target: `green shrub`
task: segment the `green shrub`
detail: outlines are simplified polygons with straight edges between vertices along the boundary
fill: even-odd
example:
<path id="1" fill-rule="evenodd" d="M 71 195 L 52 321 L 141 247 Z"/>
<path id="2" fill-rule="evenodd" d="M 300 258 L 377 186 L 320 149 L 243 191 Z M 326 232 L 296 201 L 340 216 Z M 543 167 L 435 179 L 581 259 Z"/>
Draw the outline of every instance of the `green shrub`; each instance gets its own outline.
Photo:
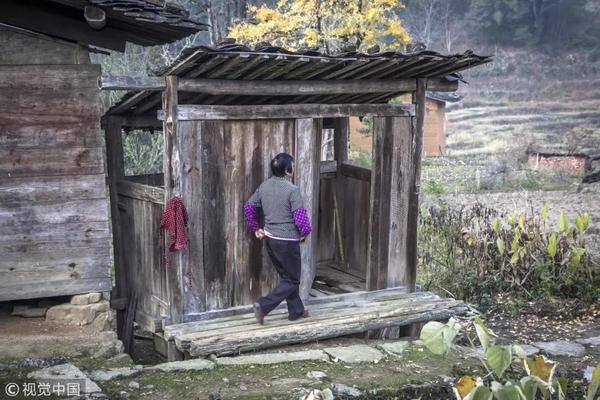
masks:
<path id="1" fill-rule="evenodd" d="M 125 168 L 125 172 L 126 176 L 135 175 L 153 174 L 162 172 L 163 166 L 163 145 L 164 141 L 163 136 L 160 132 L 156 133 L 151 133 L 147 131 L 135 130 L 123 135 L 123 152 Z"/>
<path id="2" fill-rule="evenodd" d="M 557 363 L 541 355 L 536 355 L 530 358 L 519 345 L 502 345 L 497 342 L 497 336 L 490 331 L 479 317 L 475 316 L 460 322 L 451 317 L 446 324 L 436 321 L 430 321 L 423 326 L 419 337 L 427 349 L 434 354 L 444 356 L 455 348 L 455 339 L 461 334 L 466 337 L 473 350 L 482 351 L 483 355 L 478 357 L 487 373 L 484 377 L 463 375 L 452 387 L 455 400 L 521 400 L 552 399 L 563 400 L 585 396 L 585 400 L 593 400 L 600 390 L 600 362 L 593 370 L 588 387 L 584 388 L 585 394 L 577 391 L 577 382 L 568 382 L 565 377 L 556 377 Z M 522 365 L 526 375 L 508 374 L 510 367 L 520 364 Z M 478 340 L 480 347 L 475 346 Z M 474 336 L 468 332 L 476 332 Z"/>
<path id="3" fill-rule="evenodd" d="M 600 293 L 600 283 L 598 265 L 594 265 L 586 250 L 585 236 L 589 223 L 589 215 L 581 214 L 571 223 L 562 212 L 556 228 L 550 228 L 547 218 L 548 210 L 545 206 L 537 216 L 517 215 L 501 215 L 496 211 L 478 204 L 468 209 L 452 210 L 445 206 L 421 210 L 419 221 L 419 282 L 426 288 L 485 305 L 497 294 L 509 292 L 527 299 L 534 299 L 550 296 L 569 298 L 578 298 L 593 302 Z"/>
<path id="4" fill-rule="evenodd" d="M 425 181 L 422 189 L 425 193 L 436 194 L 440 194 L 445 192 L 445 189 L 443 184 L 439 181 L 434 179 L 430 179 L 430 180 Z"/>
<path id="5" fill-rule="evenodd" d="M 362 167 L 371 169 L 372 165 L 372 158 L 371 153 L 367 150 L 356 146 L 350 145 L 350 152 L 349 157 L 352 162 L 356 165 Z"/>

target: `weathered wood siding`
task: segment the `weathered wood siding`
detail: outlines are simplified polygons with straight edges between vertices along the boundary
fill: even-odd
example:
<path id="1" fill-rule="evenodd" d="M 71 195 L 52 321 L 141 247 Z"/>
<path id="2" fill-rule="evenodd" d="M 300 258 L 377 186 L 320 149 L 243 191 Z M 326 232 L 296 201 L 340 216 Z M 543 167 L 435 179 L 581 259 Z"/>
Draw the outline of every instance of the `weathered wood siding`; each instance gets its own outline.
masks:
<path id="1" fill-rule="evenodd" d="M 105 185 L 103 153 L 103 142 L 100 135 L 100 102 L 97 79 L 101 72 L 98 65 L 0 65 L 0 190 L 0 301 L 6 300 L 75 294 L 84 292 L 110 290 L 108 208 Z"/>
<path id="2" fill-rule="evenodd" d="M 218 120 L 178 121 L 176 138 L 171 158 L 171 177 L 164 180 L 173 182 L 172 195 L 181 197 L 188 210 L 189 220 L 188 228 L 190 245 L 186 251 L 169 256 L 175 268 L 167 272 L 181 290 L 181 297 L 174 302 L 173 285 L 169 286 L 172 322 L 193 317 L 194 313 L 252 303 L 259 297 L 267 293 L 278 283 L 279 278 L 269 259 L 263 244 L 248 234 L 243 213 L 243 205 L 261 183 L 270 176 L 270 161 L 277 153 L 286 152 L 295 155 L 298 163 L 295 180 L 305 194 L 305 206 L 313 217 L 313 223 L 318 231 L 319 158 L 321 122 L 317 119 L 271 119 L 267 120 Z M 311 267 L 303 272 L 303 284 L 306 290 L 312 280 L 316 258 L 316 246 L 310 239 L 303 244 L 302 256 L 305 263 Z"/>
<path id="3" fill-rule="evenodd" d="M 64 64 L 90 64 L 89 52 L 84 46 L 43 35 L 11 27 L 3 24 L 0 28 L 0 65 L 41 65 Z"/>
<path id="4" fill-rule="evenodd" d="M 320 181 L 319 208 L 319 212 L 318 217 L 319 219 L 317 235 L 317 264 L 323 262 L 334 262 L 338 259 L 337 252 L 337 243 L 335 227 L 334 201 L 335 185 L 335 179 L 322 179 Z"/>
<path id="5" fill-rule="evenodd" d="M 269 162 L 277 153 L 284 152 L 296 153 L 294 120 L 279 120 L 199 121 L 179 121 L 173 156 L 174 194 L 181 197 L 189 212 L 189 230 L 190 248 L 178 255 L 172 257 L 179 271 L 167 271 L 178 275 L 184 289 L 182 302 L 184 315 L 212 309 L 218 309 L 245 304 L 250 304 L 277 284 L 279 278 L 271 265 L 263 245 L 248 234 L 243 215 L 243 205 L 262 181 L 270 177 Z M 192 274 L 192 284 L 190 289 L 187 280 L 188 269 Z"/>
<path id="6" fill-rule="evenodd" d="M 121 248 L 120 250 L 123 254 L 123 267 L 127 272 L 130 292 L 136 293 L 137 300 L 136 321 L 149 330 L 155 330 L 154 321 L 169 315 L 168 288 L 166 278 L 169 269 L 164 261 L 164 245 L 163 234 L 159 227 L 163 208 L 162 202 L 155 202 L 142 199 L 143 196 L 121 190 L 119 194 L 118 207 L 120 215 Z M 163 191 L 159 188 L 151 188 L 155 191 Z"/>

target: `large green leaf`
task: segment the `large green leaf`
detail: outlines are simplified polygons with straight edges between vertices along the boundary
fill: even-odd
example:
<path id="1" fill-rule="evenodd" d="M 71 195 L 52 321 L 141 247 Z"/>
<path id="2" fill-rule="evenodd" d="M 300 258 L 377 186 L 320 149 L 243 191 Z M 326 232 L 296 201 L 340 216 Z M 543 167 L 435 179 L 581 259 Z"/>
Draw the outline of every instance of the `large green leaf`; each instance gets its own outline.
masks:
<path id="1" fill-rule="evenodd" d="M 488 349 L 490 342 L 490 336 L 491 336 L 490 332 L 484 324 L 480 317 L 476 316 L 474 319 L 474 324 L 477 335 L 480 342 L 485 353 Z"/>
<path id="2" fill-rule="evenodd" d="M 568 230 L 569 224 L 567 216 L 563 213 L 565 212 L 561 212 L 558 222 L 559 229 L 561 232 L 565 232 Z"/>
<path id="3" fill-rule="evenodd" d="M 498 377 L 501 377 L 506 369 L 509 367 L 512 362 L 512 351 L 510 346 L 500 346 L 496 345 L 488 348 L 486 354 L 487 362 L 491 368 Z"/>
<path id="4" fill-rule="evenodd" d="M 520 214 L 518 218 L 518 226 L 523 230 L 525 230 L 525 222 L 524 215 L 522 214 Z"/>
<path id="5" fill-rule="evenodd" d="M 520 386 L 524 395 L 527 400 L 535 400 L 537 395 L 538 387 L 538 382 L 528 375 L 520 380 Z"/>
<path id="6" fill-rule="evenodd" d="M 578 215 L 575 220 L 575 224 L 577 228 L 580 232 L 584 232 L 587 228 L 589 224 L 590 218 L 588 213 L 583 213 L 585 214 Z"/>
<path id="7" fill-rule="evenodd" d="M 512 345 L 512 352 L 515 356 L 523 359 L 527 357 L 527 353 L 525 351 L 521 346 L 517 345 Z"/>
<path id="8" fill-rule="evenodd" d="M 501 256 L 504 255 L 505 249 L 505 243 L 503 239 L 499 238 L 497 238 L 496 242 L 498 249 L 499 253 Z"/>
<path id="9" fill-rule="evenodd" d="M 479 386 L 464 399 L 466 400 L 492 400 L 492 393 L 487 387 L 483 386 Z"/>
<path id="10" fill-rule="evenodd" d="M 556 233 L 552 233 L 552 234 L 549 239 L 547 250 L 548 255 L 552 258 L 556 257 L 557 249 L 557 237 Z"/>
<path id="11" fill-rule="evenodd" d="M 600 362 L 596 367 L 592 373 L 592 379 L 587 391 L 586 398 L 586 400 L 594 400 L 594 399 L 600 388 Z"/>
<path id="12" fill-rule="evenodd" d="M 492 227 L 494 232 L 498 235 L 501 227 L 501 223 L 499 219 L 497 218 L 495 218 L 492 223 Z"/>
<path id="13" fill-rule="evenodd" d="M 577 267 L 581 266 L 582 262 L 582 259 L 585 254 L 585 248 L 582 248 L 574 246 L 570 248 L 571 254 L 569 261 L 572 266 Z"/>
<path id="14" fill-rule="evenodd" d="M 527 400 L 523 392 L 519 386 L 513 385 L 510 382 L 503 386 L 499 385 L 494 387 L 494 398 L 500 400 Z"/>
<path id="15" fill-rule="evenodd" d="M 558 400 L 567 400 L 567 382 L 566 378 L 560 376 L 557 380 L 557 386 Z"/>
<path id="16" fill-rule="evenodd" d="M 548 207 L 547 203 L 545 203 L 541 211 L 541 218 L 544 223 L 547 221 L 548 211 Z"/>
<path id="17" fill-rule="evenodd" d="M 457 334 L 458 333 L 454 326 L 455 322 L 452 318 L 447 325 L 436 321 L 431 321 L 424 325 L 421 331 L 420 338 L 429 351 L 435 354 L 444 355 L 451 349 L 453 341 Z"/>

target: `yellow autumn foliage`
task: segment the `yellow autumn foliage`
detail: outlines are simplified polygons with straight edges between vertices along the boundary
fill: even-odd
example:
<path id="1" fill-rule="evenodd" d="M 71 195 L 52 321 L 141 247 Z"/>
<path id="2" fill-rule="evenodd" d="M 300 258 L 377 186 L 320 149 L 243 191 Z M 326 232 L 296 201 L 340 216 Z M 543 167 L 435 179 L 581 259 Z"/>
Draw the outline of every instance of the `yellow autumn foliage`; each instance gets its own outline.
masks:
<path id="1" fill-rule="evenodd" d="M 294 50 L 302 47 L 315 48 L 332 54 L 348 44 L 354 45 L 361 52 L 377 44 L 382 49 L 399 49 L 408 43 L 410 39 L 408 32 L 402 27 L 399 12 L 403 7 L 399 0 L 278 0 L 274 7 L 249 5 L 248 10 L 249 20 L 231 27 L 228 36 L 240 43 L 249 44 L 264 42 Z"/>

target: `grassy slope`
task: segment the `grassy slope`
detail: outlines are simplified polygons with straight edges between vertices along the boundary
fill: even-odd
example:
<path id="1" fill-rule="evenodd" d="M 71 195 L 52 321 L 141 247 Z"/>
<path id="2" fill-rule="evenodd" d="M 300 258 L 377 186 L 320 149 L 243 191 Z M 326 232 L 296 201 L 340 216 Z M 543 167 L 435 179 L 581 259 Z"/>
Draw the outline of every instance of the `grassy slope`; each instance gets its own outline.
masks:
<path id="1" fill-rule="evenodd" d="M 461 156 L 479 154 L 493 154 L 511 149 L 521 151 L 529 144 L 567 150 L 569 137 L 573 128 L 588 128 L 591 134 L 587 139 L 580 143 L 578 150 L 591 151 L 600 149 L 600 65 L 588 63 L 584 55 L 565 55 L 554 58 L 540 54 L 512 51 L 497 54 L 493 64 L 465 74 L 471 85 L 462 85 L 461 91 L 465 96 L 463 101 L 450 108 L 448 115 L 448 140 L 449 156 Z"/>
<path id="2" fill-rule="evenodd" d="M 448 157 L 424 159 L 422 173 L 423 189 L 427 192 L 462 192 L 573 189 L 578 185 L 580 179 L 561 172 L 531 171 L 524 163 L 527 158 L 525 151 L 529 145 L 560 150 L 571 150 L 600 153 L 600 65 L 588 63 L 584 55 L 567 55 L 552 57 L 540 54 L 512 50 L 497 53 L 493 63 L 465 73 L 470 85 L 462 85 L 460 90 L 464 97 L 462 101 L 449 107 L 448 116 Z M 586 131 L 587 136 L 578 140 L 578 133 Z"/>

